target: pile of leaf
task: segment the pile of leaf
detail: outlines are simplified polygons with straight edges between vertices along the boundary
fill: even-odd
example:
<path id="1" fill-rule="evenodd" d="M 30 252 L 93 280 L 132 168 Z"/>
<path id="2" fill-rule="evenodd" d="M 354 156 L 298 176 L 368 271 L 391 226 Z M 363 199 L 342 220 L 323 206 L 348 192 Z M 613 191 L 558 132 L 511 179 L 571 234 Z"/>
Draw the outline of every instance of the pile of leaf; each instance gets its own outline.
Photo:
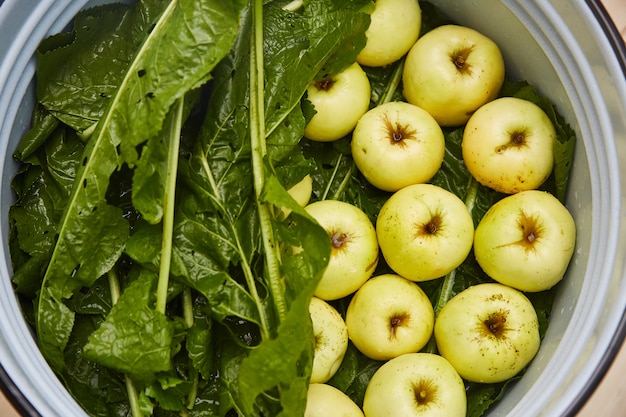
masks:
<path id="1" fill-rule="evenodd" d="M 370 0 L 249 1 L 245 0 L 141 0 L 132 5 L 117 3 L 86 9 L 76 16 L 71 30 L 47 38 L 39 45 L 36 77 L 37 99 L 32 128 L 23 138 L 14 155 L 22 164 L 12 183 L 18 201 L 10 208 L 10 244 L 15 287 L 27 319 L 33 325 L 42 354 L 76 400 L 93 416 L 179 416 L 297 416 L 303 414 L 314 346 L 307 304 L 328 261 L 331 246 L 326 234 L 285 191 L 308 174 L 314 178 L 313 200 L 331 198 L 352 202 L 374 219 L 387 194 L 372 188 L 358 173 L 350 156 L 349 137 L 331 144 L 312 143 L 302 138 L 304 126 L 315 111 L 305 97 L 306 86 L 315 78 L 341 70 L 354 61 L 364 43 L 372 4 Z M 501 196 L 475 184 L 463 166 L 460 149 L 461 129 L 446 131 L 447 152 L 443 168 L 432 181 L 456 193 L 470 204 L 475 222 Z M 559 131 L 557 167 L 547 187 L 563 198 L 575 136 L 550 104 L 524 82 L 506 85 L 503 94 L 530 98 L 549 112 Z M 343 389 L 360 405 L 369 376 L 381 365 L 350 347 L 341 369 L 330 383 Z M 435 305 L 471 284 L 488 280 L 470 257 L 452 276 L 423 285 Z M 396 68 L 366 69 L 373 85 L 372 106 L 385 94 L 401 100 Z M 469 415 L 478 416 L 504 392 L 507 384 L 487 385 L 468 384 Z M 553 295 L 551 291 L 532 296 L 545 332 Z M 431 4 L 423 2 L 423 31 L 448 21 Z M 334 304 L 344 312 L 348 298 Z M 293 211 L 285 220 L 280 208 Z M 382 261 L 378 273 L 387 269 Z"/>

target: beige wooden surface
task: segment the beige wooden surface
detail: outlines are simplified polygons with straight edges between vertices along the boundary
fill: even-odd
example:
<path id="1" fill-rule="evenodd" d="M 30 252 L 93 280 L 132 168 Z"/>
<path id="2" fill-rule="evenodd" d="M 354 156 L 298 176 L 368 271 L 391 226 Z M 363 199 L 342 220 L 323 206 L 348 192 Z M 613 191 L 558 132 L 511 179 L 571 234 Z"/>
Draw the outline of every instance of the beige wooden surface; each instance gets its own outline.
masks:
<path id="1" fill-rule="evenodd" d="M 624 345 L 604 379 L 596 391 L 585 406 L 578 415 L 578 417 L 618 417 L 626 415 L 626 345 Z M 623 37 L 626 39 L 626 0 L 601 0 L 613 18 L 616 26 L 620 31 Z M 14 410 L 8 401 L 0 394 L 0 417 L 19 417 L 18 413 Z"/>

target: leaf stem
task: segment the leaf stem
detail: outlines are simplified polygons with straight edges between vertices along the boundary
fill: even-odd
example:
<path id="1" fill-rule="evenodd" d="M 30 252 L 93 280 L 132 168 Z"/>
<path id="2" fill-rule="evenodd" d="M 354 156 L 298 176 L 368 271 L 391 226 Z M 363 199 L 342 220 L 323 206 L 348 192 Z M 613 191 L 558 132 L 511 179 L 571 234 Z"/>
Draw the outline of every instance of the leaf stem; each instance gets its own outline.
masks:
<path id="1" fill-rule="evenodd" d="M 116 303 L 119 298 L 121 293 L 119 281 L 115 268 L 112 268 L 107 274 L 111 296 L 111 301 L 113 305 Z"/>
<path id="2" fill-rule="evenodd" d="M 165 315 L 166 309 L 171 261 L 173 233 L 174 226 L 174 210 L 178 164 L 178 158 L 180 143 L 180 134 L 182 127 L 184 99 L 180 98 L 173 106 L 174 116 L 173 121 L 170 125 L 170 131 L 168 136 L 169 142 L 168 165 L 164 196 L 163 229 L 161 255 L 157 292 L 156 310 Z"/>
<path id="3" fill-rule="evenodd" d="M 355 169 L 355 165 L 354 161 L 351 161 L 351 164 L 335 192 L 329 197 L 331 187 L 336 177 L 339 170 L 340 165 L 344 157 L 343 154 L 339 154 L 335 163 L 333 172 L 327 184 L 323 193 L 320 197 L 321 200 L 331 199 L 332 200 L 338 200 L 348 187 L 353 173 Z"/>
<path id="4" fill-rule="evenodd" d="M 352 160 L 349 168 L 347 172 L 336 191 L 335 192 L 332 196 L 331 199 L 338 200 L 348 187 L 353 173 L 355 170 L 355 164 Z"/>
<path id="5" fill-rule="evenodd" d="M 137 392 L 131 379 L 128 375 L 124 375 L 127 394 L 131 410 L 132 417 L 143 417 L 139 404 Z M 116 304 L 121 294 L 119 279 L 115 268 L 112 268 L 107 274 L 111 296 L 111 300 L 112 306 Z"/>
<path id="6" fill-rule="evenodd" d="M 468 183 L 466 197 L 464 201 L 467 208 L 471 215 L 473 215 L 473 211 L 476 204 L 477 197 L 478 193 L 478 183 L 473 176 L 470 176 Z"/>
<path id="7" fill-rule="evenodd" d="M 260 226 L 265 256 L 267 281 L 279 321 L 286 316 L 287 310 L 282 279 L 280 271 L 279 259 L 271 221 L 271 207 L 260 199 L 265 183 L 265 160 L 267 152 L 265 139 L 264 86 L 263 21 L 263 0 L 254 0 L 253 5 L 253 28 L 250 67 L 250 129 L 252 148 L 252 166 Z M 248 284 L 254 286 L 254 282 Z"/>
<path id="8" fill-rule="evenodd" d="M 330 194 L 330 189 L 339 169 L 340 164 L 343 158 L 343 156 L 340 152 L 335 163 L 334 169 L 330 179 L 327 184 L 323 193 L 320 199 L 325 201 L 328 197 L 329 192 Z"/>
<path id="9" fill-rule="evenodd" d="M 405 59 L 404 57 L 398 61 L 395 67 L 390 80 L 385 89 L 381 98 L 377 104 L 379 106 L 388 102 L 391 102 L 396 91 L 400 83 L 402 76 L 404 65 Z"/>
<path id="10" fill-rule="evenodd" d="M 192 327 L 194 323 L 193 302 L 191 294 L 191 288 L 187 287 L 182 291 L 182 299 L 183 317 L 185 325 L 188 329 Z"/>
<path id="11" fill-rule="evenodd" d="M 240 255 L 241 268 L 245 278 L 250 294 L 256 305 L 259 315 L 259 324 L 262 338 L 265 339 L 270 337 L 270 326 L 264 307 L 264 303 L 257 290 L 255 277 L 250 264 L 245 256 L 246 252 L 243 248 L 239 239 L 236 235 L 237 232 L 234 225 L 232 225 L 232 232 L 235 237 L 235 246 L 237 251 Z"/>
<path id="12" fill-rule="evenodd" d="M 182 302 L 183 318 L 185 326 L 188 329 L 192 328 L 195 322 L 193 308 L 193 301 L 190 287 L 186 287 L 182 293 Z M 198 378 L 199 380 L 198 371 L 192 366 L 190 366 L 189 379 L 192 380 L 192 387 L 187 396 L 187 407 L 190 411 L 194 406 L 198 391 Z"/>
<path id="13" fill-rule="evenodd" d="M 437 302 L 434 307 L 435 316 L 436 318 L 444 305 L 448 302 L 452 295 L 457 271 L 458 270 L 454 269 L 445 276 L 443 282 L 440 294 L 438 298 Z"/>
<path id="14" fill-rule="evenodd" d="M 133 417 L 143 417 L 139 404 L 138 398 L 134 384 L 132 380 L 127 376 L 125 376 L 125 382 L 128 398 L 129 396 L 129 402 L 132 414 Z"/>
<path id="15" fill-rule="evenodd" d="M 189 393 L 187 399 L 188 399 L 187 408 L 190 410 L 192 410 L 195 404 L 197 395 L 198 395 L 199 378 L 197 374 L 193 380 L 192 387 L 192 388 Z"/>

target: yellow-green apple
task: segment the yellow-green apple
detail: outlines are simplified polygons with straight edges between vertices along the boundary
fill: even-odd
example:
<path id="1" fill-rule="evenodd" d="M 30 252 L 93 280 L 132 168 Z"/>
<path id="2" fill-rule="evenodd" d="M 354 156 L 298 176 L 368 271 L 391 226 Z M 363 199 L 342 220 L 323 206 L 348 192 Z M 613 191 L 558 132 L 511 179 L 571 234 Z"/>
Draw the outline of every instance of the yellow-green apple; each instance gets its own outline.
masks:
<path id="1" fill-rule="evenodd" d="M 366 389 L 363 404 L 364 414 L 368 417 L 462 417 L 466 417 L 467 402 L 465 386 L 463 381 L 451 364 L 444 358 L 436 354 L 428 353 L 408 353 L 392 359 L 381 366 L 373 375 Z"/>
<path id="2" fill-rule="evenodd" d="M 307 393 L 307 400 L 304 417 L 327 417 L 331 416 L 346 417 L 364 417 L 362 410 L 358 406 L 349 396 L 337 388 L 327 384 L 317 383 L 313 383 L 309 385 Z"/>
<path id="3" fill-rule="evenodd" d="M 288 192 L 293 199 L 301 206 L 303 207 L 307 205 L 310 199 L 312 192 L 312 177 L 307 174 L 303 179 L 290 188 Z"/>
<path id="4" fill-rule="evenodd" d="M 432 305 L 428 297 L 417 283 L 394 274 L 384 274 L 371 278 L 361 286 L 352 298 L 347 309 L 345 321 L 348 329 L 348 336 L 358 350 L 368 357 L 375 360 L 388 360 L 406 353 L 416 352 L 423 348 L 430 339 L 434 324 L 434 313 Z"/>
<path id="5" fill-rule="evenodd" d="M 499 282 L 526 292 L 534 292 L 546 290 L 557 284 L 563 277 L 572 257 L 576 241 L 576 225 L 571 213 L 557 198 L 548 192 L 537 190 L 527 190 L 505 197 L 490 207 L 477 226 L 474 241 L 474 254 L 478 263 L 488 276 Z"/>
<path id="6" fill-rule="evenodd" d="M 418 0 L 375 0 L 374 9 L 371 15 L 371 22 L 365 34 L 367 39 L 366 46 L 362 49 L 357 58 L 357 62 L 364 66 L 379 67 L 385 66 L 395 62 L 405 55 L 417 40 L 420 32 L 422 16 Z"/>
<path id="7" fill-rule="evenodd" d="M 368 216 L 359 208 L 349 203 L 336 200 L 320 200 L 307 205 L 304 209 L 327 231 L 331 244 L 331 253 L 328 265 L 315 291 L 314 295 L 326 301 L 342 298 L 356 291 L 373 273 L 378 263 L 379 255 L 379 249 L 374 226 Z"/>
<path id="8" fill-rule="evenodd" d="M 481 184 L 503 193 L 510 194 L 525 190 L 537 189 L 548 178 L 552 171 L 554 162 L 553 146 L 556 135 L 555 129 L 550 119 L 540 107 L 527 100 L 511 97 L 503 97 L 487 103 L 476 111 L 468 121 L 463 133 L 462 148 L 463 159 L 468 170 Z"/>
<path id="9" fill-rule="evenodd" d="M 341 364 L 348 346 L 348 332 L 346 324 L 343 318 L 336 309 L 325 301 L 316 297 L 312 297 L 309 306 L 309 311 L 312 323 L 315 340 L 314 356 L 310 383 L 325 383 L 336 373 Z"/>
<path id="10" fill-rule="evenodd" d="M 457 267 L 465 260 L 471 249 L 474 235 L 474 227 L 472 218 L 464 202 L 453 193 L 433 184 L 415 184 L 403 188 L 394 193 L 382 206 L 376 221 L 377 238 L 384 258 L 391 269 L 401 276 L 414 281 L 425 281 L 442 277 Z"/>
<path id="11" fill-rule="evenodd" d="M 309 203 L 312 192 L 313 185 L 312 184 L 312 177 L 307 174 L 304 178 L 287 190 L 289 194 L 301 207 L 305 207 Z M 283 218 L 287 217 L 291 212 L 291 211 L 283 207 L 281 210 Z"/>
<path id="12" fill-rule="evenodd" d="M 359 118 L 368 110 L 370 103 L 370 95 L 371 89 L 368 77 L 359 64 L 355 62 L 339 73 L 329 75 L 323 78 L 312 81 L 307 89 L 307 98 L 315 108 L 316 113 L 307 124 L 304 131 L 304 136 L 314 141 L 327 142 L 335 141 L 349 134 L 354 128 Z"/>
<path id="13" fill-rule="evenodd" d="M 523 293 L 511 287 L 497 283 L 485 283 L 469 287 L 456 295 L 446 303 L 439 313 L 436 319 L 434 332 L 439 353 L 448 360 L 462 377 L 470 381 L 481 383 L 495 383 L 507 380 L 518 374 L 535 357 L 540 345 L 540 339 L 537 316 L 533 305 Z"/>
<path id="14" fill-rule="evenodd" d="M 421 36 L 407 54 L 403 71 L 403 94 L 407 101 L 425 109 L 443 126 L 459 126 L 467 122 L 469 118 L 479 107 L 496 98 L 499 93 L 504 80 L 505 66 L 500 49 L 493 40 L 472 28 L 456 25 L 442 25 Z"/>
<path id="15" fill-rule="evenodd" d="M 352 155 L 358 169 L 371 184 L 380 189 L 392 192 L 411 184 L 428 182 L 440 168 L 445 154 L 445 139 L 441 128 L 434 118 L 426 111 L 409 103 L 397 101 L 386 103 L 371 109 L 360 118 L 353 132 L 351 146 Z"/>

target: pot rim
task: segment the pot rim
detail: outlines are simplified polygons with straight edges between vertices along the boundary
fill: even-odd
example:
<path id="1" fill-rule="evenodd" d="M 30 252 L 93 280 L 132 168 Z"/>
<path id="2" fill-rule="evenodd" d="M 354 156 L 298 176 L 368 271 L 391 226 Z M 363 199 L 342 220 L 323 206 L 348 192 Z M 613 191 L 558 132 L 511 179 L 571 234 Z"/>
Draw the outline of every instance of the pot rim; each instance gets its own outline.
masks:
<path id="1" fill-rule="evenodd" d="M 568 407 L 564 415 L 573 417 L 578 413 L 596 390 L 613 363 L 626 338 L 626 311 L 623 311 L 619 324 L 596 368 L 585 384 L 580 393 Z M 623 74 L 626 78 L 626 43 L 608 12 L 600 0 L 584 0 L 593 16 L 600 26 L 602 33 L 606 36 Z M 0 390 L 18 413 L 24 416 L 41 417 L 40 413 L 32 404 L 23 392 L 22 393 L 0 362 Z M 1 7 L 4 0 L 0 0 Z"/>
<path id="2" fill-rule="evenodd" d="M 567 416 L 575 416 L 583 407 L 591 397 L 596 390 L 614 362 L 626 338 L 626 311 L 624 311 L 620 319 L 619 324 L 604 354 L 600 360 L 599 364 L 583 388 L 580 394 L 568 407 L 565 414 Z M 626 42 L 606 9 L 600 0 L 585 0 L 585 2 L 593 14 L 610 44 L 625 77 L 626 77 Z"/>

